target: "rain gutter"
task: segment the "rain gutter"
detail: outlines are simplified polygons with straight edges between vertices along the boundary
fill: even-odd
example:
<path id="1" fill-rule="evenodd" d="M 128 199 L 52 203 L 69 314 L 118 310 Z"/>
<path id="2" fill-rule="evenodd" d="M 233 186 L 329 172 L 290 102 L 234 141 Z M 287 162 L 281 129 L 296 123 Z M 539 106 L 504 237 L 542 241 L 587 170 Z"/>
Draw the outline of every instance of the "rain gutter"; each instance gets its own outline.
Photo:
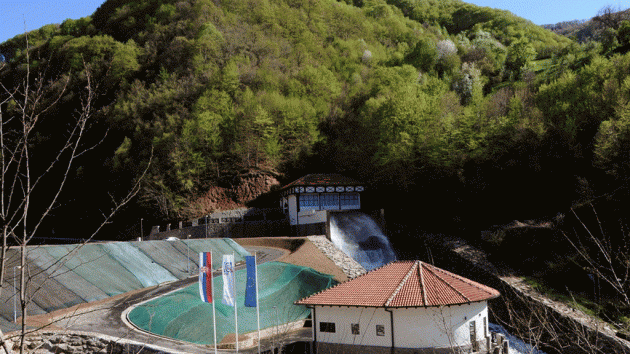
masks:
<path id="1" fill-rule="evenodd" d="M 390 313 L 390 317 L 391 335 L 391 353 L 393 354 L 395 349 L 395 341 L 394 328 L 393 311 L 391 310 L 387 307 L 385 307 L 384 310 Z"/>

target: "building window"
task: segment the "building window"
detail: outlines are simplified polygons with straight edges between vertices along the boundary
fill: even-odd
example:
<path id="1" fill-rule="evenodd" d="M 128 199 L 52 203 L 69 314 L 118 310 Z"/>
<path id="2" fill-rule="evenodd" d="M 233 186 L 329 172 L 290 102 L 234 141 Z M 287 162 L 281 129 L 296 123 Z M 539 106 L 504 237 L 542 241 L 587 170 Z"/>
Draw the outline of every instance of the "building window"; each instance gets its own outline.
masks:
<path id="1" fill-rule="evenodd" d="M 324 194 L 321 194 L 319 199 L 320 201 L 320 209 L 324 210 L 339 209 L 339 194 L 333 193 L 329 194 L 328 193 Z"/>
<path id="2" fill-rule="evenodd" d="M 320 322 L 320 332 L 335 333 L 335 323 L 327 322 Z"/>
<path id="3" fill-rule="evenodd" d="M 360 335 L 360 328 L 358 323 L 354 323 L 352 324 L 351 325 L 351 331 L 353 335 Z"/>
<path id="4" fill-rule="evenodd" d="M 360 209 L 359 194 L 357 193 L 342 193 L 340 196 L 340 201 L 341 209 Z"/>
<path id="5" fill-rule="evenodd" d="M 385 334 L 385 329 L 384 325 L 376 325 L 376 335 L 379 336 L 384 336 Z"/>
<path id="6" fill-rule="evenodd" d="M 316 194 L 301 194 L 299 197 L 299 204 L 300 210 L 315 210 L 319 209 L 319 204 L 318 195 Z"/>

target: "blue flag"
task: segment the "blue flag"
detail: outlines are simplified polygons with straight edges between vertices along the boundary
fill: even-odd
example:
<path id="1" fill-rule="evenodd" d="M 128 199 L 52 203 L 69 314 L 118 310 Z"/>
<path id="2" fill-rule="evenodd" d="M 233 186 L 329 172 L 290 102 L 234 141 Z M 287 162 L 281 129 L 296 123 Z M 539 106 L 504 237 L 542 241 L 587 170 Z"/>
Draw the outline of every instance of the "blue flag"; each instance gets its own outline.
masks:
<path id="1" fill-rule="evenodd" d="M 247 281 L 246 284 L 245 307 L 257 307 L 256 281 L 257 272 L 256 267 L 256 261 L 255 256 L 246 256 Z"/>

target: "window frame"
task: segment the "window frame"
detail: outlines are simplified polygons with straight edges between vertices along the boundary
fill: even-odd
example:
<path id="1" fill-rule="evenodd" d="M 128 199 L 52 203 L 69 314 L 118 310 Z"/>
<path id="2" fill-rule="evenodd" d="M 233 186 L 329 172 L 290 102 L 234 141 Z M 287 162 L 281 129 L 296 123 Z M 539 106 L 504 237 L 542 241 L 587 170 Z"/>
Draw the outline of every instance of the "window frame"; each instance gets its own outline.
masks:
<path id="1" fill-rule="evenodd" d="M 324 333 L 336 333 L 336 327 L 334 322 L 319 322 L 319 332 Z"/>
<path id="2" fill-rule="evenodd" d="M 377 323 L 376 328 L 376 336 L 385 336 L 385 326 L 383 325 L 378 325 Z"/>
<path id="3" fill-rule="evenodd" d="M 351 193 L 340 193 L 339 199 L 340 205 L 340 209 L 344 210 L 353 209 L 360 209 L 360 197 L 359 193 L 353 192 L 349 192 Z"/>
<path id="4" fill-rule="evenodd" d="M 319 204 L 320 210 L 339 210 L 340 208 L 340 202 L 339 193 L 321 193 L 319 197 Z M 323 201 L 327 199 L 334 199 L 335 204 L 331 204 L 325 205 Z"/>
<path id="5" fill-rule="evenodd" d="M 319 210 L 319 195 L 316 193 L 304 193 L 299 195 L 298 200 L 298 206 L 300 211 L 305 210 Z M 306 205 L 307 200 L 309 205 Z"/>

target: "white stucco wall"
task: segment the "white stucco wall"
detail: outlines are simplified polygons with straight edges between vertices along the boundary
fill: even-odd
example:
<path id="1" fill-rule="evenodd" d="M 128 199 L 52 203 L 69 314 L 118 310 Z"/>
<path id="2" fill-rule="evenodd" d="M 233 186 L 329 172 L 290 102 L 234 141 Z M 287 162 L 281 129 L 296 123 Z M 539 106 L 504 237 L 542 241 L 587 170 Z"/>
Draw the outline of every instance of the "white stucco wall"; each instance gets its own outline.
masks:
<path id="1" fill-rule="evenodd" d="M 297 225 L 297 200 L 296 195 L 292 194 L 290 196 L 289 194 L 287 198 L 288 202 L 289 216 L 290 224 L 293 225 Z"/>
<path id="2" fill-rule="evenodd" d="M 315 329 L 317 332 L 316 337 L 318 342 L 346 344 L 365 345 L 391 347 L 391 324 L 390 313 L 386 312 L 383 308 L 371 308 L 319 307 L 316 308 L 316 324 Z M 336 329 L 335 333 L 320 332 L 319 322 L 334 322 Z M 360 335 L 353 335 L 351 329 L 351 323 L 359 323 Z M 376 336 L 376 325 L 383 325 L 385 329 L 384 336 Z"/>
<path id="3" fill-rule="evenodd" d="M 470 345 L 470 321 L 475 321 L 477 341 L 482 341 L 489 332 L 487 327 L 488 319 L 487 302 L 476 303 L 452 306 L 421 308 L 407 308 L 393 309 L 395 345 L 398 348 L 444 348 Z M 330 343 L 371 345 L 391 347 L 391 324 L 390 313 L 381 308 L 343 307 L 316 307 L 316 341 Z M 319 322 L 334 322 L 337 329 L 335 333 L 320 332 Z M 385 336 L 376 336 L 376 324 L 385 325 Z M 360 335 L 353 335 L 351 331 L 351 323 L 359 323 L 360 329 Z"/>
<path id="4" fill-rule="evenodd" d="M 327 211 L 325 210 L 303 210 L 298 213 L 298 221 L 301 225 L 305 224 L 324 223 L 327 221 L 326 215 Z"/>
<path id="5" fill-rule="evenodd" d="M 440 348 L 470 345 L 470 321 L 475 321 L 477 341 L 483 340 L 488 328 L 484 329 L 484 316 L 486 319 L 485 324 L 487 328 L 487 301 L 453 306 L 421 308 L 394 309 L 395 346 L 401 348 L 409 348 L 413 347 L 424 348 Z"/>

